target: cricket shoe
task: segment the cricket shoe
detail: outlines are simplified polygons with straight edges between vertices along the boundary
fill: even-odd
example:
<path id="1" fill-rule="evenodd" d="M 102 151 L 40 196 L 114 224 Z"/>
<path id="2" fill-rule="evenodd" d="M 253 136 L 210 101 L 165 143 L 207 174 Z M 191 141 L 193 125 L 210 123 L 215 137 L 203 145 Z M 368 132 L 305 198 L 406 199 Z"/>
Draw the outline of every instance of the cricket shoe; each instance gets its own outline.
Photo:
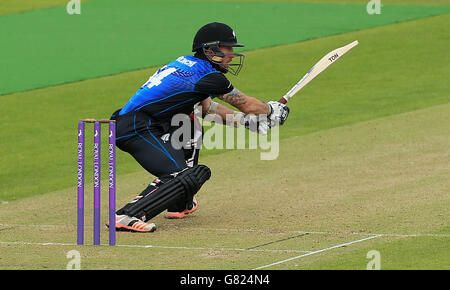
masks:
<path id="1" fill-rule="evenodd" d="M 116 215 L 116 221 L 115 226 L 117 231 L 143 232 L 154 232 L 156 229 L 156 225 L 153 223 L 146 223 L 139 219 L 135 217 L 131 217 L 126 215 Z M 109 228 L 109 223 L 105 225 Z"/>
<path id="2" fill-rule="evenodd" d="M 168 209 L 166 216 L 169 219 L 180 219 L 184 218 L 187 214 L 191 213 L 197 210 L 198 206 L 198 202 L 194 196 L 192 203 L 188 205 L 186 209 L 182 211 L 169 211 Z"/>

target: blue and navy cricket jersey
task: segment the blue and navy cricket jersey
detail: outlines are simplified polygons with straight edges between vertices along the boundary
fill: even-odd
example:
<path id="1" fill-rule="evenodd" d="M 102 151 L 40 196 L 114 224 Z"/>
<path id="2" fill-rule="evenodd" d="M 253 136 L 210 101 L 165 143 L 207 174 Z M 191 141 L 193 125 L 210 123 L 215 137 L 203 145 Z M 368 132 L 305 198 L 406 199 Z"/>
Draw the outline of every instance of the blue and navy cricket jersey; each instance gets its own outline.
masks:
<path id="1" fill-rule="evenodd" d="M 181 113 L 190 114 L 193 110 L 194 105 L 208 97 L 228 93 L 233 90 L 233 86 L 225 76 L 219 71 L 213 67 L 209 61 L 188 55 L 180 57 L 159 69 L 131 98 L 120 111 L 118 115 L 123 115 L 132 111 L 137 111 L 145 113 L 154 119 L 159 120 L 164 120 L 169 119 L 176 114 Z"/>

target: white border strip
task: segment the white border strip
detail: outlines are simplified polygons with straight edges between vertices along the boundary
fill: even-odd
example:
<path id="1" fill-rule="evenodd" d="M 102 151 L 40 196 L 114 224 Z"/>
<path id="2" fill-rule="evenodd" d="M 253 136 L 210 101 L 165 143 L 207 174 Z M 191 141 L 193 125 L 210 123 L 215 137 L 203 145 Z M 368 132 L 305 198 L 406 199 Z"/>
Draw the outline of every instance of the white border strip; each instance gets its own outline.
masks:
<path id="1" fill-rule="evenodd" d="M 375 236 L 374 236 L 358 240 L 342 244 L 341 244 L 331 247 L 308 253 L 298 256 L 287 259 L 273 263 L 255 268 L 251 270 L 256 270 L 270 267 L 276 265 L 280 264 L 297 259 L 308 256 L 323 252 L 342 247 L 361 242 L 379 237 L 383 236 L 381 235 L 377 235 Z"/>

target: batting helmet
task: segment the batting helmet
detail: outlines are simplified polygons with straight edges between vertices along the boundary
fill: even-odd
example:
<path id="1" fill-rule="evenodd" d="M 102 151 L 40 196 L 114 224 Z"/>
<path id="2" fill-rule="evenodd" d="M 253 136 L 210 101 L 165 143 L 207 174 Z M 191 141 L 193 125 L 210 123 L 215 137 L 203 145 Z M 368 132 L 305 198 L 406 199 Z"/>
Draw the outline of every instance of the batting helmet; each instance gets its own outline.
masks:
<path id="1" fill-rule="evenodd" d="M 225 53 L 221 51 L 220 46 L 243 47 L 244 45 L 237 42 L 237 39 L 235 33 L 231 27 L 223 23 L 214 22 L 205 25 L 199 29 L 194 38 L 192 49 L 192 51 L 199 55 L 207 55 L 207 50 L 212 56 L 205 57 L 219 70 L 224 73 L 229 72 L 237 76 L 243 65 L 245 55 L 236 53 Z M 222 64 L 222 60 L 225 55 L 231 55 L 233 58 L 237 57 L 238 61 L 234 61 L 231 63 Z"/>
<path id="2" fill-rule="evenodd" d="M 194 52 L 202 48 L 206 45 L 211 44 L 215 44 L 221 46 L 244 47 L 244 45 L 237 42 L 237 39 L 235 33 L 232 28 L 227 25 L 223 23 L 214 22 L 205 25 L 199 29 L 194 38 L 192 50 Z"/>

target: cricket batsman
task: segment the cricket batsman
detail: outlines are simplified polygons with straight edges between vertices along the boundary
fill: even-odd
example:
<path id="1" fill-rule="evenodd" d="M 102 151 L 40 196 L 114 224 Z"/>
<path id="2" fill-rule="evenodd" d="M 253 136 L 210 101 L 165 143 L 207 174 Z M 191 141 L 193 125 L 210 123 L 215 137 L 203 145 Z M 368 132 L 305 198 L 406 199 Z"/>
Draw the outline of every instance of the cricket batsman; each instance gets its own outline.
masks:
<path id="1" fill-rule="evenodd" d="M 185 114 L 192 124 L 189 138 L 191 144 L 198 144 L 202 137 L 202 128 L 193 112 L 195 104 L 200 104 L 202 116 L 213 114 L 226 125 L 237 127 L 241 125 L 252 131 L 265 134 L 273 127 L 283 124 L 288 117 L 289 109 L 286 105 L 275 101 L 263 102 L 256 98 L 248 96 L 232 85 L 224 74 L 230 73 L 237 76 L 243 65 L 244 55 L 233 52 L 235 47 L 244 47 L 237 40 L 235 32 L 226 24 L 214 22 L 205 25 L 199 29 L 194 38 L 192 49 L 193 55 L 181 56 L 162 67 L 144 83 L 122 108 L 113 113 L 111 119 L 116 120 L 116 143 L 119 149 L 129 153 L 146 171 L 157 177 L 138 195 L 130 202 L 116 212 L 116 229 L 138 232 L 154 232 L 157 226 L 149 221 L 167 209 L 166 217 L 180 219 L 193 212 L 199 207 L 195 195 L 212 174 L 207 166 L 198 164 L 199 149 L 195 146 L 187 147 L 174 146 L 169 137 L 180 127 L 171 125 L 172 118 L 178 114 Z M 213 100 L 218 99 L 232 105 L 236 111 Z"/>

